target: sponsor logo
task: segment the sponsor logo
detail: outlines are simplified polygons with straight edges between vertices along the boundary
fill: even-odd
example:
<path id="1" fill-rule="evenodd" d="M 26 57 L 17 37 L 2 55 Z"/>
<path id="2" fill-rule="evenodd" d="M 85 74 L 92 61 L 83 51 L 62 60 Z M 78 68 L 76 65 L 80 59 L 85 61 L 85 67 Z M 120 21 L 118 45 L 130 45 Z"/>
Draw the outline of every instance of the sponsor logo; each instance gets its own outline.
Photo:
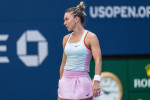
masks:
<path id="1" fill-rule="evenodd" d="M 23 63 L 28 67 L 36 67 L 40 65 L 47 56 L 48 54 L 48 44 L 46 40 L 41 34 L 38 30 L 29 30 L 25 32 L 24 32 L 17 42 L 17 52 L 18 56 Z M 38 55 L 28 55 L 27 52 L 27 42 L 38 42 Z"/>
<path id="2" fill-rule="evenodd" d="M 143 78 L 141 79 L 137 78 L 135 79 L 134 80 L 134 88 L 150 88 L 150 78 L 146 79 L 148 78 Z M 150 64 L 148 64 L 145 66 L 146 72 L 148 77 L 150 77 Z"/>
<path id="3" fill-rule="evenodd" d="M 92 18 L 119 18 L 117 17 L 122 18 L 150 18 L 150 6 L 137 6 L 139 7 L 135 6 L 111 6 L 107 5 L 109 6 L 104 7 L 106 6 L 90 6 L 89 9 L 89 14 L 91 17 Z"/>
<path id="4" fill-rule="evenodd" d="M 146 72 L 148 77 L 150 77 L 150 64 L 147 64 L 146 68 L 145 66 Z"/>
<path id="5" fill-rule="evenodd" d="M 38 67 L 45 59 L 48 55 L 48 43 L 44 36 L 42 36 L 42 34 L 37 30 L 27 30 L 27 32 L 26 30 L 18 40 L 16 44 L 17 48 L 17 54 L 20 60 L 28 67 Z M 28 43 L 31 42 L 36 42 L 38 45 L 38 54 L 30 55 L 27 54 L 27 41 Z M 0 63 L 10 63 L 10 62 L 7 56 L 0 56 Z M 7 40 L 9 36 L 10 35 L 6 35 L 2 34 L 4 35 L 0 35 L 0 41 L 7 41 Z M 7 46 L 5 45 L 0 45 L 0 52 L 6 52 L 7 50 Z"/>

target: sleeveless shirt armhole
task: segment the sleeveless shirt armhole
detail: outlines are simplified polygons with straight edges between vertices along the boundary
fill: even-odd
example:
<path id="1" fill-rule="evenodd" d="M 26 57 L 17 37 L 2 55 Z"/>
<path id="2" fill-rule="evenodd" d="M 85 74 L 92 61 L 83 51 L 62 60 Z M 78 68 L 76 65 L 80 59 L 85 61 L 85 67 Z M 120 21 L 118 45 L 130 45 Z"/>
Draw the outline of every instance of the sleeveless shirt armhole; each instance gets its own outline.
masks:
<path id="1" fill-rule="evenodd" d="M 86 37 L 89 31 L 88 31 L 85 36 L 84 39 L 84 45 L 90 50 L 92 49 L 88 47 L 85 42 Z"/>
<path id="2" fill-rule="evenodd" d="M 66 43 L 67 43 L 69 38 L 71 34 L 69 34 L 68 38 L 67 36 L 67 41 L 66 42 L 64 48 L 66 45 Z"/>

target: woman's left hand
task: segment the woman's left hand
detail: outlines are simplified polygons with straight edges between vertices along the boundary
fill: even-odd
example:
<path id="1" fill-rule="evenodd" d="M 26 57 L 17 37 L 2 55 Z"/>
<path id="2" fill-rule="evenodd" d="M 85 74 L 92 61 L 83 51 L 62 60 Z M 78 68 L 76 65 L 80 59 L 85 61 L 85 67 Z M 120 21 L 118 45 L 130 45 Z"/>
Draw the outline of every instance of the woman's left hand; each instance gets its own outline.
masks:
<path id="1" fill-rule="evenodd" d="M 95 97 L 99 96 L 101 92 L 100 83 L 99 81 L 94 81 L 93 90 L 93 96 Z"/>

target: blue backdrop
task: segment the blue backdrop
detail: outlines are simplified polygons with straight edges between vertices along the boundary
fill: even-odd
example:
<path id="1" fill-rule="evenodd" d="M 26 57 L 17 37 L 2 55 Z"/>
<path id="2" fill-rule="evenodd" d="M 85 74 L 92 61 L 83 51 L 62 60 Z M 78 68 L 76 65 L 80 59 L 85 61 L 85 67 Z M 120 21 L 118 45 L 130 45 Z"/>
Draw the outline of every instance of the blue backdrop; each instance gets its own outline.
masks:
<path id="1" fill-rule="evenodd" d="M 62 48 L 62 42 L 63 36 L 69 33 L 63 24 L 64 18 L 64 13 L 66 9 L 79 4 L 80 0 L 62 0 L 58 1 L 54 0 L 4 0 L 0 0 L 0 46 L 2 47 L 4 45 L 8 47 L 4 50 L 0 47 L 0 57 L 5 57 L 10 61 L 0 61 L 0 100 L 56 100 L 57 96 L 57 92 L 59 75 L 59 67 L 60 67 L 63 49 Z M 112 1 L 100 0 L 91 0 L 85 1 L 86 7 L 86 12 L 87 16 L 86 19 L 85 28 L 93 32 L 98 36 L 100 43 L 102 51 L 103 56 L 122 55 L 150 55 L 150 29 L 149 31 L 150 21 L 149 17 L 150 13 L 150 8 L 149 6 L 150 2 L 146 0 L 144 1 L 139 0 L 135 1 L 127 0 L 116 0 Z M 48 53 L 46 57 L 42 62 L 36 66 L 27 66 L 19 57 L 17 53 L 17 43 L 23 34 L 29 30 L 38 30 L 46 40 L 48 49 L 46 49 Z M 26 55 L 36 55 L 39 53 L 39 49 L 38 42 L 32 41 L 28 41 L 26 47 L 27 45 L 27 51 Z M 1 39 L 4 35 L 8 35 L 8 39 L 3 40 Z"/>

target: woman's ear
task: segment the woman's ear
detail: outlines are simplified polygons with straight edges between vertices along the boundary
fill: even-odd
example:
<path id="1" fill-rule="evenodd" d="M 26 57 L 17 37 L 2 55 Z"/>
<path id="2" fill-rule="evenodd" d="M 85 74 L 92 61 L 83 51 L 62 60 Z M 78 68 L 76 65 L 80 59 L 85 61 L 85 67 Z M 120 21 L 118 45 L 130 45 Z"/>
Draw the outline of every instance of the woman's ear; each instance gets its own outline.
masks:
<path id="1" fill-rule="evenodd" d="M 78 23 L 80 19 L 79 18 L 77 15 L 75 18 L 75 22 Z"/>

